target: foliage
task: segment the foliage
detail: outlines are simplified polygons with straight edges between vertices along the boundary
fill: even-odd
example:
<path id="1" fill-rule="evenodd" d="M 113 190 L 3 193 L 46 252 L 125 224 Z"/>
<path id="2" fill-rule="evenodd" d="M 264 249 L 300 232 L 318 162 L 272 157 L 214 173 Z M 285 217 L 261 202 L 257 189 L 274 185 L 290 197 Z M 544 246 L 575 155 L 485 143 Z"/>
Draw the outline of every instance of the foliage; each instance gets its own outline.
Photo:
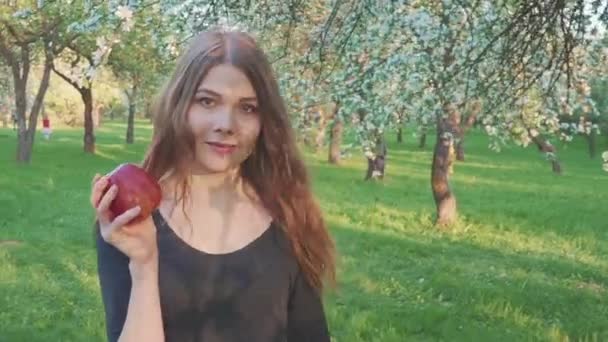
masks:
<path id="1" fill-rule="evenodd" d="M 133 24 L 132 12 L 128 7 L 102 1 L 76 1 L 70 7 L 79 15 L 66 29 L 68 34 L 74 34 L 75 38 L 67 43 L 65 52 L 60 57 L 71 65 L 67 71 L 60 71 L 57 67 L 53 67 L 55 72 L 77 88 L 90 88 L 99 68 L 106 60 L 114 44 L 120 41 L 121 34 L 130 30 Z"/>
<path id="2" fill-rule="evenodd" d="M 66 125 L 74 127 L 82 127 L 84 123 L 83 110 L 84 108 L 80 94 L 69 84 L 56 75 L 52 75 L 51 80 L 51 85 L 45 97 L 45 109 L 46 113 L 51 119 L 52 125 Z M 97 82 L 94 103 L 94 109 L 99 111 L 104 118 L 110 116 L 110 111 L 114 111 L 115 118 L 121 118 L 125 117 L 124 108 L 122 113 L 119 108 L 115 108 L 117 102 L 122 102 L 122 95 L 118 87 L 119 83 L 113 75 L 107 68 L 101 67 L 97 72 L 96 78 Z M 32 82 L 38 82 L 38 78 L 34 78 Z"/>
<path id="3" fill-rule="evenodd" d="M 169 54 L 164 43 L 170 35 L 167 27 L 163 26 L 162 15 L 157 7 L 145 7 L 136 11 L 132 19 L 134 23 L 132 29 L 125 33 L 109 55 L 108 65 L 121 83 L 121 87 L 129 99 L 134 96 L 132 100 L 141 105 L 146 106 L 157 91 L 162 81 L 169 75 L 173 60 L 173 56 Z"/>

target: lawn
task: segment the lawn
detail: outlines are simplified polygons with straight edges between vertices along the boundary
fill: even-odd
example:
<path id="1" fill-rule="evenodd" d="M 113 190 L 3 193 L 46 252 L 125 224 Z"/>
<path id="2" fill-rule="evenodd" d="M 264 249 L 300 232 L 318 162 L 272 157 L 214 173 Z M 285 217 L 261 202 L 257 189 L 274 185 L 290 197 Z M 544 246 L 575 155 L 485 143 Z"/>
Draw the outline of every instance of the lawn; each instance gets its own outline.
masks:
<path id="1" fill-rule="evenodd" d="M 467 142 L 467 161 L 456 165 L 452 183 L 462 219 L 452 231 L 439 231 L 432 227 L 434 207 L 430 190 L 430 146 L 421 150 L 409 135 L 404 144 L 390 143 L 386 179 L 382 182 L 363 182 L 365 162 L 356 152 L 339 167 L 325 164 L 325 153 L 306 153 L 316 189 L 340 253 L 339 288 L 327 295 L 326 308 L 333 339 L 340 342 L 377 341 L 608 341 L 608 173 L 602 172 L 599 159 L 589 159 L 583 142 L 577 141 L 560 151 L 564 175 L 552 175 L 550 166 L 535 149 L 510 148 L 498 154 L 489 150 L 484 136 L 473 134 Z M 14 130 L 0 128 L 0 341 L 104 341 L 104 327 L 91 227 L 93 215 L 88 202 L 90 179 L 95 172 L 107 172 L 123 161 L 137 162 L 142 158 L 151 130 L 139 121 L 136 145 L 124 146 L 124 125 L 110 122 L 98 130 L 98 154 L 83 155 L 81 130 L 58 130 L 49 142 L 38 136 L 31 166 L 17 166 L 13 161 L 15 146 Z"/>

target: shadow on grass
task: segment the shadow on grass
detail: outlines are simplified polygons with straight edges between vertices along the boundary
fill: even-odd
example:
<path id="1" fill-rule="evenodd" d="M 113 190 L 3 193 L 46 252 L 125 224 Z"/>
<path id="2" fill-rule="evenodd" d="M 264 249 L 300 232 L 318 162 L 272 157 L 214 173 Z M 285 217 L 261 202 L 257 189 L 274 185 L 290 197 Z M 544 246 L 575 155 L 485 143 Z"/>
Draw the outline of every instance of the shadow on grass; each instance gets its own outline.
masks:
<path id="1" fill-rule="evenodd" d="M 526 234 L 554 234 L 567 238 L 579 238 L 605 240 L 608 236 L 602 226 L 604 222 L 603 205 L 608 200 L 607 193 L 595 190 L 599 187 L 608 187 L 608 176 L 599 181 L 588 179 L 578 182 L 578 187 L 572 186 L 575 182 L 567 176 L 561 177 L 544 176 L 530 183 L 529 170 L 494 170 L 483 173 L 458 170 L 451 181 L 452 189 L 457 199 L 459 211 L 466 223 L 484 225 L 484 229 L 507 230 L 516 230 Z M 343 166 L 330 165 L 321 160 L 312 159 L 309 164 L 312 168 L 316 193 L 326 203 L 336 203 L 326 208 L 331 209 L 363 212 L 373 210 L 375 205 L 381 204 L 398 210 L 409 216 L 414 212 L 425 218 L 434 215 L 435 210 L 430 183 L 430 172 L 421 172 L 421 166 L 412 166 L 404 160 L 387 167 L 391 171 L 382 182 L 363 181 L 364 165 L 352 161 Z M 574 203 L 585 203 L 585 205 L 575 205 L 576 211 L 572 210 Z M 608 248 L 602 247 L 603 252 L 608 252 Z"/>
<path id="2" fill-rule="evenodd" d="M 98 292 L 97 280 L 90 272 L 95 269 L 92 250 L 85 246 L 74 246 L 58 241 L 44 241 L 27 240 L 20 246 L 11 250 L 9 254 L 2 257 L 5 264 L 2 268 L 9 267 L 16 269 L 15 276 L 0 282 L 0 307 L 9 309 L 1 314 L 0 327 L 2 338 L 8 341 L 103 341 L 103 319 Z"/>
<path id="3" fill-rule="evenodd" d="M 596 335 L 608 339 L 608 324 L 604 319 L 608 313 L 608 300 L 606 296 L 607 277 L 604 270 L 581 265 L 567 260 L 512 253 L 500 250 L 483 248 L 460 241 L 435 240 L 431 242 L 422 242 L 410 237 L 384 235 L 356 229 L 345 225 L 332 224 L 332 231 L 338 242 L 338 247 L 342 257 L 341 284 L 337 293 L 330 295 L 332 327 L 340 341 L 397 340 L 404 337 L 416 340 L 485 341 L 546 340 L 568 336 L 573 339 Z M 591 289 L 580 284 L 601 284 Z"/>

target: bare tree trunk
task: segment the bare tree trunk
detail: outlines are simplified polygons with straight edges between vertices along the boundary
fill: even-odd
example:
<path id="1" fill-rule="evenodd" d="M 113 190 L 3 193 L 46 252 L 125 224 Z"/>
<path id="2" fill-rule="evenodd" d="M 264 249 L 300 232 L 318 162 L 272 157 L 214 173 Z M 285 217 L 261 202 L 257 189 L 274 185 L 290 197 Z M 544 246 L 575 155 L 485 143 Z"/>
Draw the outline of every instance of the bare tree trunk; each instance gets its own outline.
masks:
<path id="1" fill-rule="evenodd" d="M 402 143 L 403 141 L 402 131 L 402 127 L 399 127 L 397 131 L 397 143 Z"/>
<path id="2" fill-rule="evenodd" d="M 364 180 L 368 180 L 372 178 L 372 176 L 374 169 L 374 161 L 375 159 L 367 157 L 367 161 L 368 165 L 366 173 Z"/>
<path id="3" fill-rule="evenodd" d="M 52 60 L 51 54 L 47 51 L 45 55 L 45 61 L 42 78 L 28 117 L 26 119 L 27 103 L 27 81 L 29 70 L 29 56 L 24 57 L 22 69 L 21 72 L 18 64 L 13 66 L 14 86 L 16 107 L 17 125 L 18 130 L 17 137 L 18 141 L 16 153 L 16 161 L 20 163 L 30 163 L 37 125 L 38 116 L 42 107 L 43 100 L 49 85 Z"/>
<path id="4" fill-rule="evenodd" d="M 553 145 L 548 142 L 545 138 L 540 135 L 535 136 L 529 135 L 532 137 L 532 141 L 536 144 L 539 151 L 546 154 L 548 158 L 552 165 L 552 171 L 557 174 L 562 174 L 562 168 L 557 156 L 556 149 Z"/>
<path id="5" fill-rule="evenodd" d="M 343 134 L 343 123 L 341 118 L 337 114 L 339 110 L 339 104 L 336 104 L 333 114 L 333 121 L 331 125 L 330 134 L 329 154 L 328 159 L 329 164 L 336 164 L 340 163 L 342 138 Z"/>
<path id="6" fill-rule="evenodd" d="M 129 144 L 133 144 L 134 140 L 134 124 L 135 110 L 135 106 L 131 101 L 129 104 L 129 109 L 127 125 L 126 136 L 126 143 Z"/>
<path id="7" fill-rule="evenodd" d="M 367 158 L 368 162 L 368 166 L 364 180 L 375 179 L 383 179 L 385 174 L 386 159 L 387 153 L 387 148 L 385 140 L 383 135 L 378 138 L 373 158 Z"/>
<path id="8" fill-rule="evenodd" d="M 330 164 L 339 164 L 341 157 L 341 149 L 343 129 L 343 123 L 341 119 L 336 119 L 332 125 L 330 133 L 330 141 L 329 156 L 328 160 Z"/>
<path id="9" fill-rule="evenodd" d="M 453 147 L 453 134 L 449 128 L 448 120 L 440 117 L 437 124 L 437 138 L 434 151 L 431 174 L 431 184 L 437 211 L 436 225 L 443 227 L 448 226 L 456 222 L 457 216 L 457 210 L 456 199 L 450 188 L 449 181 L 449 172 L 451 165 L 450 151 Z"/>
<path id="10" fill-rule="evenodd" d="M 322 149 L 325 143 L 325 137 L 328 120 L 327 119 L 327 115 L 325 112 L 325 108 L 321 107 L 318 111 L 319 115 L 317 128 L 316 135 L 314 139 L 314 150 L 317 152 Z"/>
<path id="11" fill-rule="evenodd" d="M 313 115 L 310 110 L 306 110 L 300 123 L 299 122 L 300 127 L 298 129 L 299 135 L 302 143 L 308 147 L 315 148 L 310 132 L 314 126 L 314 122 Z"/>
<path id="12" fill-rule="evenodd" d="M 92 84 L 89 84 L 88 87 L 79 85 L 80 84 L 61 72 L 53 64 L 52 70 L 65 81 L 71 85 L 80 93 L 84 106 L 84 124 L 83 147 L 84 152 L 94 154 L 95 152 L 95 135 L 94 130 L 93 107 L 93 99 Z"/>
<path id="13" fill-rule="evenodd" d="M 597 154 L 596 132 L 593 129 L 587 136 L 589 154 L 591 159 L 595 158 Z"/>
<path id="14" fill-rule="evenodd" d="M 93 121 L 92 113 L 93 109 L 93 97 L 91 88 L 80 88 L 81 97 L 83 101 L 84 105 L 84 134 L 83 138 L 84 146 L 84 152 L 93 154 L 95 151 L 95 137 Z"/>
<path id="15" fill-rule="evenodd" d="M 16 153 L 16 161 L 20 163 L 28 163 L 30 162 L 32 146 L 28 144 L 29 137 L 28 136 L 28 130 L 26 120 L 27 100 L 26 83 L 19 78 L 15 78 L 15 107 L 17 123 L 17 139 L 18 141 Z"/>
<path id="16" fill-rule="evenodd" d="M 129 101 L 129 107 L 128 122 L 126 134 L 126 144 L 133 144 L 134 140 L 134 121 L 136 109 L 136 105 L 135 101 L 137 93 L 137 86 L 133 85 L 131 92 L 127 92 L 127 96 Z"/>
<path id="17" fill-rule="evenodd" d="M 465 161 L 464 144 L 464 140 L 465 139 L 461 138 L 456 145 L 456 159 L 459 161 Z"/>
<path id="18" fill-rule="evenodd" d="M 464 142 L 466 134 L 473 126 L 475 123 L 478 115 L 482 108 L 481 102 L 477 101 L 473 101 L 471 105 L 472 107 L 469 114 L 464 121 L 460 123 L 460 126 L 457 132 L 457 139 L 455 148 L 456 152 L 456 160 L 461 161 L 465 161 L 465 151 Z"/>
<path id="19" fill-rule="evenodd" d="M 423 129 L 423 131 L 420 137 L 419 144 L 419 148 L 422 149 L 426 147 L 426 129 Z"/>
<path id="20" fill-rule="evenodd" d="M 9 112 L 10 112 L 9 106 L 7 106 L 7 108 L 1 112 L 2 114 L 2 118 L 1 116 L 0 120 L 2 120 L 2 127 L 4 128 L 8 128 L 8 123 L 10 116 Z"/>
<path id="21" fill-rule="evenodd" d="M 92 113 L 91 118 L 92 116 L 93 126 L 94 128 L 98 128 L 100 123 L 99 112 L 98 106 L 93 106 Z"/>
<path id="22" fill-rule="evenodd" d="M 557 174 L 562 174 L 562 168 L 560 163 L 557 159 L 553 159 L 551 160 L 552 166 L 552 171 Z"/>

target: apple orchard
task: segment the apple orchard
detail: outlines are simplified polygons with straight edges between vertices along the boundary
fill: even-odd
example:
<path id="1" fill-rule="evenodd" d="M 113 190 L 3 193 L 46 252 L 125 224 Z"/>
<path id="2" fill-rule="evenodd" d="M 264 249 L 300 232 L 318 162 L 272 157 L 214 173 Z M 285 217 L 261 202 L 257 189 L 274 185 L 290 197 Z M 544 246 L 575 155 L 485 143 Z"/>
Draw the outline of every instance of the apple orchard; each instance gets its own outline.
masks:
<path id="1" fill-rule="evenodd" d="M 433 151 L 428 179 L 436 207 L 436 224 L 449 225 L 457 221 L 457 195 L 450 187 L 450 176 L 458 163 L 466 163 L 468 133 L 478 130 L 486 135 L 488 148 L 498 153 L 507 145 L 535 148 L 547 162 L 547 172 L 560 174 L 569 166 L 561 164 L 559 147 L 581 138 L 588 145 L 589 157 L 597 161 L 597 167 L 608 171 L 608 151 L 604 151 L 608 104 L 603 97 L 608 88 L 608 39 L 604 34 L 608 5 L 598 1 L 505 1 L 342 1 L 226 1 L 72 1 L 69 7 L 54 1 L 10 1 L 0 6 L 0 115 L 14 114 L 17 135 L 16 163 L 30 163 L 39 117 L 45 112 L 69 112 L 48 88 L 52 73 L 78 93 L 83 110 L 69 118 L 83 129 L 83 151 L 95 154 L 95 127 L 99 124 L 100 106 L 107 112 L 119 111 L 122 106 L 105 99 L 104 83 L 111 77 L 128 100 L 122 109 L 127 117 L 126 143 L 133 143 L 135 114 L 145 115 L 152 96 L 167 76 L 181 48 L 195 32 L 217 25 L 245 30 L 254 34 L 271 58 L 301 143 L 318 150 L 328 148 L 327 162 L 339 169 L 340 159 L 351 151 L 368 164 L 360 179 L 381 181 L 390 168 L 389 139 L 416 139 L 421 147 L 430 146 Z"/>

